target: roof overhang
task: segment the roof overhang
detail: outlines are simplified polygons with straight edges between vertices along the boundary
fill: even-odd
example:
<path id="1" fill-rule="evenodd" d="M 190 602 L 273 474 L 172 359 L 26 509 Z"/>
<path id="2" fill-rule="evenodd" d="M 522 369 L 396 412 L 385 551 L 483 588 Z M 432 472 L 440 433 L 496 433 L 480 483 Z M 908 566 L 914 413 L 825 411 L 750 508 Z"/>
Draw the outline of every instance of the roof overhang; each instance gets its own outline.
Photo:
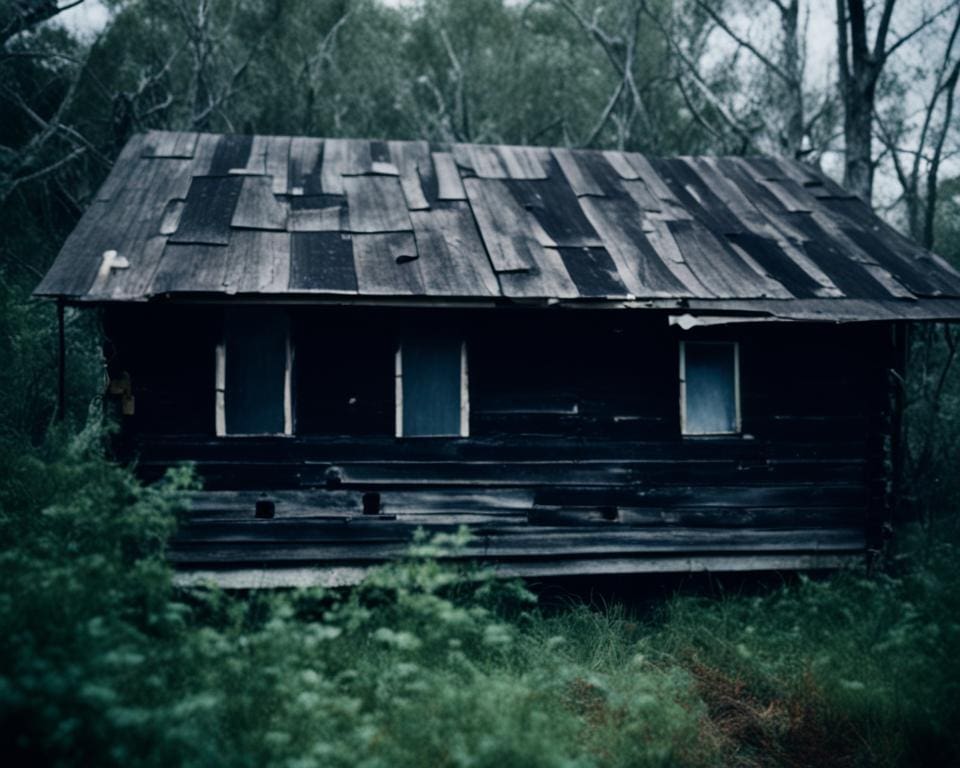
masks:
<path id="1" fill-rule="evenodd" d="M 869 301 L 853 299 L 807 300 L 798 299 L 761 301 L 662 299 L 637 300 L 489 299 L 447 297 L 366 297 L 316 294 L 232 295 L 192 293 L 188 294 L 169 294 L 132 301 L 107 301 L 93 297 L 58 297 L 68 305 L 87 308 L 132 305 L 253 305 L 441 309 L 454 310 L 531 309 L 549 309 L 607 311 L 647 311 L 665 314 L 669 323 L 685 330 L 695 327 L 762 322 L 806 322 L 825 323 L 929 321 L 943 322 L 960 321 L 960 299 L 947 298 L 912 301 Z"/>

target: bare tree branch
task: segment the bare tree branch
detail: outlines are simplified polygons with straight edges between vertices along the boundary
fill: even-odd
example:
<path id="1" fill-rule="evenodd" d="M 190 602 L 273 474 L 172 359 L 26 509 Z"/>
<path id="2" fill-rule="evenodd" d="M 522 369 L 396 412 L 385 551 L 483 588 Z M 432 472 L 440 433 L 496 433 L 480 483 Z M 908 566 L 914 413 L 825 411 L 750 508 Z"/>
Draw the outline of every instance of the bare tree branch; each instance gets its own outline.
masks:
<path id="1" fill-rule="evenodd" d="M 702 0 L 694 0 L 696 5 L 702 10 L 739 46 L 749 51 L 769 70 L 786 83 L 791 83 L 793 78 L 753 44 L 730 27 L 728 23 L 716 12 L 712 6 Z M 781 12 L 786 13 L 786 9 L 779 1 L 773 0 Z"/>
<path id="2" fill-rule="evenodd" d="M 658 17 L 644 5 L 645 13 L 655 24 L 690 76 L 693 83 L 711 106 L 723 120 L 743 142 L 745 148 L 756 148 L 752 133 L 737 120 L 720 98 L 713 91 L 700 74 L 697 66 L 687 55 L 674 37 Z"/>
<path id="3" fill-rule="evenodd" d="M 618 83 L 594 127 L 582 145 L 587 147 L 591 146 L 597 138 L 609 120 L 614 108 L 619 101 L 624 90 L 625 82 L 621 79 Z"/>
<path id="4" fill-rule="evenodd" d="M 85 0 L 74 0 L 61 6 L 56 0 L 16 0 L 5 4 L 13 12 L 12 16 L 0 30 L 0 42 L 4 47 L 8 41 L 19 34 L 53 18 L 63 12 L 81 4 Z"/>
<path id="5" fill-rule="evenodd" d="M 934 223 L 938 190 L 938 178 L 945 140 L 952 121 L 957 84 L 960 79 L 960 60 L 958 60 L 951 71 L 949 76 L 944 84 L 944 91 L 946 95 L 946 106 L 941 129 L 927 175 L 926 209 L 924 219 L 923 244 L 930 249 L 934 246 Z"/>
<path id="6" fill-rule="evenodd" d="M 939 171 L 946 139 L 952 123 L 954 93 L 960 73 L 960 58 L 954 59 L 954 50 L 960 34 L 960 7 L 936 69 L 930 96 L 919 113 L 922 117 L 915 145 L 911 147 L 901 146 L 903 133 L 912 122 L 912 115 L 902 119 L 899 130 L 895 131 L 878 111 L 874 116 L 880 141 L 889 155 L 902 190 L 902 198 L 906 206 L 909 231 L 913 237 L 927 247 L 933 247 L 933 217 L 935 212 Z M 945 95 L 946 101 L 939 127 L 935 129 L 935 118 Z M 933 155 L 928 152 L 931 134 L 935 134 L 932 143 Z M 925 183 L 920 179 L 925 165 L 926 174 Z M 909 167 L 903 160 L 904 155 L 910 158 Z"/>
<path id="7" fill-rule="evenodd" d="M 21 185 L 48 175 L 58 170 L 74 160 L 87 151 L 86 147 L 78 147 L 67 155 L 47 166 L 31 173 L 22 176 L 18 176 L 5 183 L 0 190 L 0 202 L 4 201 Z"/>
<path id="8" fill-rule="evenodd" d="M 466 86 L 464 70 L 456 54 L 445 29 L 441 27 L 438 32 L 450 62 L 452 77 L 455 84 L 454 103 L 455 117 L 460 129 L 455 128 L 455 134 L 461 136 L 463 141 L 472 141 L 472 134 L 469 110 L 466 95 Z"/>
<path id="9" fill-rule="evenodd" d="M 677 76 L 676 83 L 686 106 L 697 123 L 722 143 L 726 142 L 726 137 L 721 131 L 716 128 L 703 116 L 701 112 L 696 106 L 688 93 L 687 89 L 684 85 L 681 77 Z"/>
<path id="10" fill-rule="evenodd" d="M 960 6 L 957 0 L 949 3 L 930 16 L 925 18 L 922 22 L 909 32 L 900 37 L 889 47 L 881 47 L 880 54 L 884 60 L 890 57 L 895 51 L 948 12 L 954 8 Z M 879 29 L 878 31 L 878 44 L 881 40 Z M 888 0 L 892 8 L 893 0 Z"/>
<path id="11" fill-rule="evenodd" d="M 586 34 L 598 43 L 621 81 L 615 90 L 616 98 L 608 101 L 589 136 L 580 145 L 589 146 L 595 142 L 603 128 L 609 121 L 617 104 L 622 102 L 625 93 L 629 94 L 629 100 L 625 106 L 625 119 L 621 122 L 618 134 L 618 146 L 622 149 L 630 135 L 632 124 L 638 115 L 643 118 L 645 128 L 650 132 L 650 121 L 644 100 L 637 85 L 633 72 L 635 60 L 637 39 L 639 32 L 640 17 L 645 8 L 645 0 L 632 0 L 629 9 L 629 19 L 626 35 L 613 35 L 599 25 L 599 8 L 595 9 L 594 17 L 588 21 L 571 0 L 555 0 L 556 4 L 573 17 Z"/>

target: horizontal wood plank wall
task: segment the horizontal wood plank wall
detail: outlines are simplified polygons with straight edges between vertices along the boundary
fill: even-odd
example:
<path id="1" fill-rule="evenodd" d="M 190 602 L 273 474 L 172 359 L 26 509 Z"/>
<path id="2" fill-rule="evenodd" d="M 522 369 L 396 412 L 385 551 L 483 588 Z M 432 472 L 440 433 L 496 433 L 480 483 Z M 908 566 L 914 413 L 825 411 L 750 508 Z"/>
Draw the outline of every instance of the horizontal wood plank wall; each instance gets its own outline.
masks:
<path id="1" fill-rule="evenodd" d="M 444 531 L 466 523 L 478 534 L 471 552 L 501 562 L 544 560 L 555 573 L 588 559 L 764 552 L 796 555 L 798 564 L 818 552 L 863 553 L 871 523 L 883 502 L 883 444 L 889 417 L 888 372 L 893 352 L 889 325 L 756 324 L 683 331 L 668 327 L 665 316 L 641 312 L 524 310 L 422 311 L 290 308 L 296 351 L 294 402 L 295 437 L 216 438 L 214 431 L 214 348 L 221 331 L 222 308 L 145 306 L 111 310 L 106 316 L 106 350 L 112 377 L 129 373 L 136 402 L 135 415 L 125 418 L 120 449 L 148 480 L 179 460 L 195 461 L 207 491 L 172 546 L 171 560 L 188 569 L 372 562 L 401 549 L 417 524 Z M 393 350 L 400 335 L 434 326 L 461 331 L 469 352 L 471 408 L 470 438 L 394 438 Z M 716 438 L 680 437 L 677 345 L 681 338 L 740 342 L 743 436 Z M 274 520 L 253 519 L 253 499 L 264 490 L 278 501 Z M 363 515 L 363 494 L 379 493 L 380 515 Z M 651 538 L 635 535 L 640 530 L 660 532 Z"/>

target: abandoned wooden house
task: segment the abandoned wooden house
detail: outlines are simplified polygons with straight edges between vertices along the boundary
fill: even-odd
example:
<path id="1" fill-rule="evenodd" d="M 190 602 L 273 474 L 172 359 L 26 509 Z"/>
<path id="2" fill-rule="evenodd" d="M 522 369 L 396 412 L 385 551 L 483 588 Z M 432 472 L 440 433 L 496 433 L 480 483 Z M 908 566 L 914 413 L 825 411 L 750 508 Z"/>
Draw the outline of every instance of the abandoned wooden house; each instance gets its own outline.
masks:
<path id="1" fill-rule="evenodd" d="M 404 549 L 415 530 L 473 529 L 466 556 L 486 559 L 505 574 L 531 575 L 829 568 L 860 559 L 879 545 L 889 514 L 906 322 L 960 317 L 960 273 L 895 232 L 858 200 L 810 167 L 770 158 L 654 158 L 632 153 L 504 146 L 152 132 L 132 138 L 35 294 L 101 312 L 110 393 L 123 415 L 120 451 L 149 480 L 179 461 L 193 461 L 206 486 L 168 549 L 182 581 L 210 578 L 232 587 L 346 582 Z"/>

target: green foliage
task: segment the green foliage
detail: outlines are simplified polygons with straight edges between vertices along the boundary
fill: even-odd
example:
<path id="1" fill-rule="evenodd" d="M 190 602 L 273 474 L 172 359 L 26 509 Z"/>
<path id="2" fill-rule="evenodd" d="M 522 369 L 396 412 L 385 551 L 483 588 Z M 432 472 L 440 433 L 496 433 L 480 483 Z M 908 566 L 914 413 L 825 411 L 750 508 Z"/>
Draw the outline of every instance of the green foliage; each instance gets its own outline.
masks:
<path id="1" fill-rule="evenodd" d="M 954 323 L 915 325 L 910 329 L 906 380 L 903 390 L 905 405 L 905 467 L 904 476 L 905 500 L 913 512 L 929 526 L 936 526 L 938 533 L 944 528 L 955 530 L 958 522 L 955 510 L 960 502 L 960 475 L 954 470 L 960 460 L 960 382 L 957 375 L 960 352 L 960 336 Z M 960 266 L 960 178 L 951 178 L 941 182 L 938 192 L 938 204 L 934 230 L 934 250 L 955 266 Z"/>
<path id="2" fill-rule="evenodd" d="M 435 555 L 463 545 L 462 536 L 417 541 L 407 558 L 375 572 L 356 589 L 243 595 L 172 589 L 162 547 L 175 525 L 180 490 L 195 482 L 186 468 L 147 489 L 104 458 L 102 426 L 81 428 L 103 385 L 95 312 L 67 311 L 68 408 L 66 424 L 51 429 L 56 401 L 57 346 L 55 308 L 28 298 L 125 139 L 136 129 L 175 128 L 573 145 L 588 138 L 619 80 L 603 51 L 559 3 L 435 0 L 397 8 L 369 0 L 211 1 L 206 49 L 177 0 L 110 2 L 117 14 L 96 44 L 83 44 L 52 24 L 9 42 L 2 62 L 0 187 L 7 195 L 0 212 L 0 577 L 0 752 L 8 765 L 376 766 L 943 765 L 960 763 L 960 553 L 945 540 L 946 520 L 928 529 L 887 573 L 799 581 L 758 597 L 675 598 L 654 617 L 636 617 L 628 608 L 539 610 L 523 585 L 440 565 Z M 951 344 L 937 329 L 915 345 L 907 441 L 913 456 L 911 492 L 931 510 L 958 507 L 955 377 L 942 375 Z M 676 64 L 654 27 L 642 24 L 633 74 L 648 121 L 629 135 L 625 148 L 665 154 L 724 150 L 725 143 L 704 130 L 676 89 Z M 653 3 L 692 51 L 703 50 L 708 25 L 681 5 Z M 942 183 L 936 242 L 945 256 L 956 258 L 956 179 Z M 577 0 L 573 6 L 614 34 L 627 27 L 626 5 Z M 714 91 L 723 98 L 745 88 L 734 68 L 717 67 Z M 31 146 L 43 132 L 17 99 L 45 120 L 61 112 L 64 128 Z M 593 142 L 607 147 L 617 142 L 617 110 Z M 45 173 L 75 148 L 74 129 L 86 148 L 76 159 Z M 198 108 L 212 98 L 217 106 L 198 122 Z M 764 113 L 746 121 L 765 131 Z"/>
<path id="3" fill-rule="evenodd" d="M 74 437 L 52 436 L 36 450 L 4 444 L 0 458 L 8 471 L 0 485 L 0 750 L 13 762 L 65 765 L 330 766 L 659 766 L 844 764 L 883 765 L 950 764 L 960 759 L 960 549 L 918 537 L 883 574 L 845 573 L 828 580 L 802 579 L 756 596 L 675 597 L 649 617 L 619 605 L 595 610 L 580 604 L 545 612 L 521 583 L 498 580 L 486 569 L 451 567 L 436 557 L 464 546 L 466 533 L 416 541 L 405 558 L 375 571 L 358 588 L 233 595 L 212 589 L 174 590 L 161 552 L 175 523 L 181 490 L 194 484 L 188 467 L 147 488 L 102 457 L 103 429 L 92 425 Z"/>
<path id="4" fill-rule="evenodd" d="M 16 273 L 16 265 L 0 265 L 0 360 L 4 361 L 0 368 L 0 443 L 8 442 L 17 445 L 42 441 L 55 416 L 58 393 L 58 346 L 56 308 L 52 302 L 29 301 L 24 297 L 28 290 L 22 283 L 37 279 L 30 272 L 26 280 Z M 83 424 L 91 404 L 99 394 L 103 376 L 98 349 L 97 315 L 68 309 L 65 314 L 66 365 L 68 373 L 66 414 L 72 424 Z"/>
<path id="5" fill-rule="evenodd" d="M 902 505 L 908 513 L 923 521 L 931 533 L 955 534 L 959 522 L 954 510 L 960 502 L 960 476 L 954 470 L 960 458 L 960 386 L 957 375 L 960 352 L 960 335 L 952 323 L 916 325 L 910 329 L 906 380 L 903 385 L 904 401 L 904 460 Z"/>
<path id="6" fill-rule="evenodd" d="M 618 638 L 619 619 L 593 619 L 584 611 L 571 618 L 569 643 L 532 610 L 534 599 L 521 584 L 499 581 L 483 570 L 456 571 L 438 564 L 437 555 L 464 545 L 466 534 L 417 540 L 406 558 L 376 571 L 358 588 L 233 596 L 213 590 L 173 592 L 161 550 L 175 523 L 178 490 L 192 486 L 189 469 L 176 472 L 147 489 L 100 455 L 101 430 L 91 427 L 72 439 L 50 439 L 41 452 L 6 451 L 2 458 L 10 472 L 0 488 L 0 579 L 0 729 L 3 753 L 19 762 L 112 765 L 518 765 L 551 766 L 700 764 L 705 753 L 694 747 L 701 707 L 691 695 L 689 677 L 679 670 L 641 669 L 629 661 L 631 640 Z"/>
<path id="7" fill-rule="evenodd" d="M 621 77 L 598 44 L 561 5 L 553 2 L 513 3 L 502 0 L 427 0 L 395 6 L 369 0 L 343 0 L 278 2 L 218 0 L 209 3 L 205 29 L 210 44 L 201 46 L 195 15 L 182 0 L 118 3 L 116 16 L 92 52 L 80 96 L 87 112 L 111 116 L 111 125 L 85 123 L 85 130 L 99 136 L 104 146 L 114 146 L 133 131 L 152 127 L 186 129 L 190 128 L 267 133 L 574 145 L 588 139 Z M 641 25 L 632 75 L 645 106 L 644 124 L 635 126 L 626 147 L 662 153 L 696 151 L 714 139 L 683 109 L 666 43 L 651 24 Z M 592 1 L 576 4 L 587 19 L 595 13 L 613 35 L 629 25 L 629 8 Z M 599 147 L 617 142 L 618 133 L 612 118 L 593 141 Z M 209 96 L 218 105 L 200 123 L 196 120 Z"/>
<path id="8" fill-rule="evenodd" d="M 938 202 L 934 224 L 934 250 L 939 254 L 950 261 L 955 267 L 960 266 L 960 177 L 953 177 L 942 180 L 938 187 Z"/>
<path id="9" fill-rule="evenodd" d="M 112 750 L 114 727 L 103 715 L 124 703 L 127 688 L 146 667 L 144 649 L 173 631 L 168 573 L 161 557 L 165 541 L 171 532 L 177 490 L 189 484 L 189 474 L 176 471 L 155 487 L 142 488 L 129 473 L 102 459 L 102 431 L 94 425 L 74 437 L 53 436 L 37 451 L 8 443 L 0 444 L 0 460 L 6 472 L 0 490 L 0 628 L 0 717 L 5 752 L 45 762 L 70 757 L 80 762 L 98 762 Z"/>
<path id="10" fill-rule="evenodd" d="M 943 540 L 933 545 L 919 537 L 907 543 L 899 559 L 904 571 L 869 575 L 855 570 L 824 581 L 804 577 L 769 594 L 754 597 L 728 596 L 718 600 L 677 598 L 664 609 L 659 628 L 641 642 L 644 652 L 661 663 L 679 664 L 691 670 L 721 736 L 747 746 L 758 764 L 773 755 L 788 764 L 945 765 L 960 761 L 960 591 L 957 577 L 960 548 Z"/>

